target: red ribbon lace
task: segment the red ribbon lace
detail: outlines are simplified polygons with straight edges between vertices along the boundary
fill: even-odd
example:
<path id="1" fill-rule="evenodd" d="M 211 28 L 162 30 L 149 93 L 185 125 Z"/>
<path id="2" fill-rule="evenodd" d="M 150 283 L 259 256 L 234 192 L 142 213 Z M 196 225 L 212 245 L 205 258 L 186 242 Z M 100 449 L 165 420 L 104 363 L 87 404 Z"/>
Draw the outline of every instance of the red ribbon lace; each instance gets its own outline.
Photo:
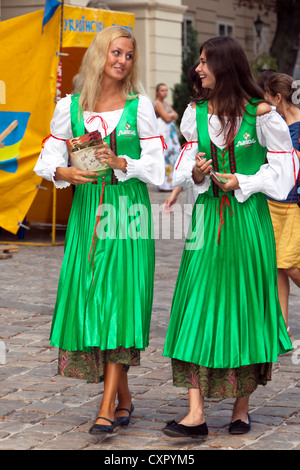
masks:
<path id="1" fill-rule="evenodd" d="M 44 139 L 43 140 L 41 145 L 42 147 L 43 148 L 45 144 L 49 139 L 51 137 L 55 138 L 56 140 L 65 141 L 67 140 L 65 139 L 59 138 L 53 135 L 54 134 L 50 134 Z"/>
<path id="2" fill-rule="evenodd" d="M 182 146 L 180 148 L 181 153 L 180 156 L 179 160 L 175 168 L 175 170 L 177 170 L 180 163 L 183 155 L 186 150 L 190 150 L 192 148 L 192 144 L 195 143 L 199 143 L 196 141 L 189 141 L 191 142 L 187 142 Z"/>
<path id="3" fill-rule="evenodd" d="M 231 218 L 234 214 L 233 210 L 230 204 L 227 194 L 223 194 L 222 199 L 221 197 L 220 214 L 219 211 L 218 207 L 217 209 L 217 213 L 220 215 L 219 220 L 219 226 L 218 231 L 217 244 L 219 244 L 220 234 L 222 227 L 224 223 L 224 219 L 223 208 L 225 209 L 227 205 L 229 211 L 231 212 L 230 214 Z M 224 201 L 225 203 L 225 208 L 224 205 Z"/>
<path id="4" fill-rule="evenodd" d="M 99 115 L 94 115 L 90 117 L 86 120 L 87 123 L 91 123 L 92 122 L 97 118 L 99 118 L 101 122 L 101 125 L 105 133 L 105 138 L 107 135 L 108 125 L 106 121 Z"/>
<path id="5" fill-rule="evenodd" d="M 154 136 L 142 138 L 139 139 L 142 140 L 147 140 L 156 138 L 160 138 L 162 143 L 163 149 L 166 150 L 168 148 L 163 136 L 161 135 L 159 136 Z"/>
<path id="6" fill-rule="evenodd" d="M 59 138 L 51 134 L 50 134 L 44 139 L 43 140 L 41 144 L 42 149 L 41 156 L 41 160 L 42 158 L 42 154 L 45 143 L 52 137 L 56 139 L 56 140 L 65 141 L 67 140 L 65 139 Z"/>

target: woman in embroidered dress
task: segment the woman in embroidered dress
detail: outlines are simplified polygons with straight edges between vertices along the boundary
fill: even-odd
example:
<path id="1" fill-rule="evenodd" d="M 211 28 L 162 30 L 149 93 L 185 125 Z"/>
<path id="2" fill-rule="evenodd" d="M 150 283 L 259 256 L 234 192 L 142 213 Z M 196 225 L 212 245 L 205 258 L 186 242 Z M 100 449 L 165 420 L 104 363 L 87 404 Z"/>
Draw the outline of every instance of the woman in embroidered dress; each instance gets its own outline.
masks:
<path id="1" fill-rule="evenodd" d="M 168 95 L 168 87 L 163 83 L 159 83 L 156 87 L 155 111 L 157 116 L 160 133 L 164 138 L 166 144 L 164 153 L 165 161 L 165 178 L 163 184 L 159 186 L 159 191 L 172 191 L 173 187 L 172 188 L 173 169 L 180 150 L 180 145 L 176 130 L 174 123 L 178 118 L 178 115 L 174 109 L 165 101 Z"/>
<path id="2" fill-rule="evenodd" d="M 274 230 L 276 246 L 276 252 L 278 272 L 278 293 L 282 311 L 289 333 L 290 331 L 288 324 L 288 308 L 290 288 L 290 278 L 300 288 L 300 208 L 297 203 L 297 183 L 292 189 L 286 199 L 282 201 L 276 201 L 268 197 L 268 202 Z M 294 147 L 298 152 L 300 157 L 300 111 L 298 105 L 292 100 L 295 95 L 294 80 L 289 75 L 277 73 L 273 73 L 268 79 L 264 85 L 265 91 L 265 99 L 275 106 L 277 111 L 284 119 L 288 126 Z M 299 174 L 297 181 L 299 185 Z"/>
<path id="3" fill-rule="evenodd" d="M 272 362 L 277 361 L 277 357 L 292 348 L 278 301 L 276 261 L 274 238 L 266 195 L 281 199 L 287 195 L 293 184 L 294 176 L 292 145 L 287 126 L 277 113 L 263 100 L 263 93 L 253 80 L 246 57 L 240 45 L 233 38 L 223 37 L 210 39 L 200 48 L 200 63 L 197 70 L 202 81 L 201 97 L 197 104 L 188 106 L 181 129 L 189 129 L 190 138 L 199 144 L 192 144 L 181 153 L 177 163 L 173 182 L 175 186 L 192 187 L 199 192 L 190 223 L 195 237 L 186 241 L 174 294 L 169 326 L 163 355 L 172 358 L 173 385 L 187 387 L 189 391 L 190 411 L 180 422 L 172 421 L 164 428 L 165 434 L 176 437 L 189 436 L 205 436 L 208 432 L 204 414 L 204 397 L 236 399 L 229 428 L 230 433 L 242 433 L 250 431 L 249 397 L 259 384 L 266 384 L 271 377 Z M 212 174 L 213 169 L 219 178 L 227 178 L 221 184 Z"/>
<path id="4" fill-rule="evenodd" d="M 61 99 L 57 105 L 51 124 L 51 136 L 46 143 L 35 167 L 35 173 L 54 182 L 57 188 L 64 188 L 71 184 L 76 185 L 65 241 L 65 252 L 59 282 L 51 333 L 51 344 L 59 348 L 59 373 L 65 376 L 85 379 L 89 382 L 99 382 L 104 380 L 104 390 L 98 418 L 90 430 L 91 433 L 112 432 L 117 425 L 127 425 L 133 409 L 127 378 L 128 366 L 139 364 L 140 352 L 148 346 L 153 291 L 154 269 L 154 241 L 151 236 L 152 218 L 147 183 L 158 185 L 162 183 L 164 176 L 163 149 L 151 100 L 140 93 L 138 74 L 138 53 L 135 39 L 127 29 L 118 26 L 106 28 L 96 36 L 85 54 L 76 82 L 76 93 Z M 106 144 L 97 154 L 99 161 L 108 165 L 109 169 L 100 174 L 90 171 L 83 171 L 68 165 L 68 153 L 65 140 L 99 129 Z M 115 398 L 119 404 L 115 410 Z"/>

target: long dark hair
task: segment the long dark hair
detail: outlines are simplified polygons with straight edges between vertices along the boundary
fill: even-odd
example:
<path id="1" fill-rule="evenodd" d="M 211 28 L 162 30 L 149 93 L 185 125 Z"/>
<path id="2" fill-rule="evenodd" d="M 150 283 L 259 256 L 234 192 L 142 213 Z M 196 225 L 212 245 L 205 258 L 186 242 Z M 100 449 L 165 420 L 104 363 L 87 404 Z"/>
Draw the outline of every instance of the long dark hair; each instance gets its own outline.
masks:
<path id="1" fill-rule="evenodd" d="M 218 37 L 207 40 L 200 48 L 200 56 L 203 50 L 205 54 L 208 68 L 214 75 L 216 82 L 214 89 L 200 89 L 200 100 L 204 101 L 209 99 L 212 104 L 214 112 L 218 115 L 221 123 L 221 133 L 226 128 L 227 133 L 225 142 L 229 143 L 234 137 L 237 118 L 245 113 L 245 101 L 250 103 L 252 98 L 256 98 L 264 100 L 264 94 L 262 90 L 256 83 L 252 75 L 247 58 L 240 44 L 233 37 Z M 225 116 L 230 120 L 226 123 Z"/>
<path id="2" fill-rule="evenodd" d="M 198 68 L 199 62 L 197 62 L 188 73 L 188 79 L 192 82 L 193 86 L 192 85 L 191 99 L 194 101 L 199 101 L 199 90 L 202 89 L 201 80 L 198 73 L 196 71 L 197 66 Z"/>

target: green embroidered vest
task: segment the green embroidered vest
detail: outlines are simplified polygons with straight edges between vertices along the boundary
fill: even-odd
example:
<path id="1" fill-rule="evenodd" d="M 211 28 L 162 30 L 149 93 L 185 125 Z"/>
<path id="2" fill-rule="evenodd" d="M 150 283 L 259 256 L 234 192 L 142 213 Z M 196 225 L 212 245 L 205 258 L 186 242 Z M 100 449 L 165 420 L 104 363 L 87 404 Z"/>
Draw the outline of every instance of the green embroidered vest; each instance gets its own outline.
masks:
<path id="1" fill-rule="evenodd" d="M 141 152 L 140 141 L 137 128 L 137 113 L 139 98 L 136 98 L 127 100 L 119 122 L 113 132 L 105 138 L 102 133 L 103 140 L 107 143 L 117 156 L 122 155 L 127 155 L 134 159 L 140 159 Z M 86 133 L 82 111 L 79 115 L 79 94 L 71 96 L 71 105 L 70 109 L 71 119 L 71 125 L 73 137 L 77 137 Z M 123 184 L 135 182 L 140 180 L 136 178 L 132 178 L 123 183 L 118 181 L 114 176 L 112 168 L 105 171 L 105 182 L 113 184 Z M 103 178 L 99 177 L 100 181 Z"/>
<path id="2" fill-rule="evenodd" d="M 198 136 L 198 144 L 199 152 L 205 152 L 207 160 L 212 158 L 212 164 L 214 171 L 222 173 L 237 173 L 249 175 L 254 175 L 265 162 L 267 149 L 261 146 L 258 140 L 256 129 L 256 107 L 254 103 L 259 100 L 252 100 L 252 103 L 248 103 L 238 132 L 234 140 L 227 149 L 219 149 L 210 139 L 208 128 L 208 120 L 207 101 L 196 104 L 196 116 Z M 219 197 L 225 193 L 212 181 L 208 193 L 212 196 Z M 234 194 L 227 193 L 229 197 Z"/>

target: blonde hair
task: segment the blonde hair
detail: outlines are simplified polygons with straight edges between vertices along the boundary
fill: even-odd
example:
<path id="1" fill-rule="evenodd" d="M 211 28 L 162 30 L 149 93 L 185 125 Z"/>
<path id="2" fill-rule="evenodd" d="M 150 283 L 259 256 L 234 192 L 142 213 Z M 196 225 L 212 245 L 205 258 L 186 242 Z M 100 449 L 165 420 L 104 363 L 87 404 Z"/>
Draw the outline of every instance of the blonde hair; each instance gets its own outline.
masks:
<path id="1" fill-rule="evenodd" d="M 132 98 L 143 92 L 143 88 L 140 83 L 139 76 L 139 58 L 136 41 L 134 37 L 128 29 L 120 26 L 111 26 L 104 29 L 96 35 L 86 52 L 83 58 L 76 81 L 74 93 L 80 93 L 79 108 L 85 110 L 93 111 L 95 107 L 101 88 L 101 80 L 106 60 L 108 48 L 113 41 L 122 37 L 129 38 L 133 44 L 133 58 L 132 65 L 128 74 L 121 83 L 121 91 L 125 99 Z"/>

